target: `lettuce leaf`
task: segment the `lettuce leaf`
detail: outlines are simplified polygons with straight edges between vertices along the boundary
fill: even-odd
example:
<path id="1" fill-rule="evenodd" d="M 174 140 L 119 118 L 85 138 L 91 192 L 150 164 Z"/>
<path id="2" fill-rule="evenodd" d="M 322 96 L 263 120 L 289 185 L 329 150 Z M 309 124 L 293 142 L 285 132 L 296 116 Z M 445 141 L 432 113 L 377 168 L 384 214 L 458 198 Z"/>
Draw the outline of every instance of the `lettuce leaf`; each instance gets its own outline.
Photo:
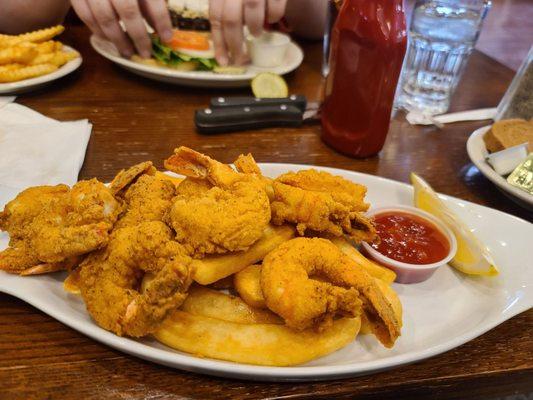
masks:
<path id="1" fill-rule="evenodd" d="M 218 65 L 214 58 L 204 58 L 192 57 L 175 51 L 161 42 L 158 36 L 152 35 L 152 54 L 155 59 L 171 67 L 174 67 L 184 62 L 196 61 L 198 64 L 198 70 L 211 71 Z"/>

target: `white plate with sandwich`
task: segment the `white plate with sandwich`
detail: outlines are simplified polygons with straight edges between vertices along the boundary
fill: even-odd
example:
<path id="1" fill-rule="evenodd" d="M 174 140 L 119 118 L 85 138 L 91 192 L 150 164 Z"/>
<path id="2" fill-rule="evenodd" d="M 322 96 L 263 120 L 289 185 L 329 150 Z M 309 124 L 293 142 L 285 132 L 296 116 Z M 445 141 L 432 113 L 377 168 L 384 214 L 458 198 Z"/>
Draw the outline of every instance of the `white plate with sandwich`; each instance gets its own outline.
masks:
<path id="1" fill-rule="evenodd" d="M 101 55 L 133 73 L 155 80 L 178 85 L 217 88 L 224 88 L 248 86 L 251 80 L 260 72 L 270 72 L 283 75 L 295 70 L 303 62 L 303 51 L 286 35 L 275 32 L 265 33 L 258 39 L 251 40 L 245 31 L 246 43 L 251 59 L 250 63 L 242 67 L 219 67 L 215 60 L 215 55 L 208 17 L 208 4 L 206 0 L 175 0 L 168 2 L 174 28 L 174 35 L 170 43 L 163 43 L 152 33 L 153 50 L 151 59 L 142 59 L 137 56 L 128 59 L 121 56 L 115 46 L 110 42 L 94 35 L 90 39 L 91 45 Z"/>
<path id="2" fill-rule="evenodd" d="M 489 125 L 478 129 L 472 133 L 467 142 L 467 151 L 471 160 L 483 175 L 493 183 L 505 194 L 518 204 L 527 209 L 533 210 L 533 195 L 524 190 L 512 185 L 507 181 L 506 176 L 496 172 L 494 167 L 486 160 L 490 153 L 485 140 L 490 137 L 488 142 L 493 151 L 507 149 L 529 141 L 529 151 L 532 151 L 533 141 L 533 129 L 519 133 L 505 129 L 490 132 L 493 125 Z M 487 138 L 484 136 L 491 132 Z"/>

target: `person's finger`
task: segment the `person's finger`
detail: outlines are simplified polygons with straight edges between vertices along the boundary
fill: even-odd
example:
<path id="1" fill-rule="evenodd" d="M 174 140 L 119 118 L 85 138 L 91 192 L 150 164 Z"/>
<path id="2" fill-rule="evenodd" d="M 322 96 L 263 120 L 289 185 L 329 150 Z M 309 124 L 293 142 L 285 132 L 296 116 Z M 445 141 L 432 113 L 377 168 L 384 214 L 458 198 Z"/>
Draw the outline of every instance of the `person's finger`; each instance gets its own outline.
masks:
<path id="1" fill-rule="evenodd" d="M 267 21 L 269 23 L 275 23 L 279 21 L 285 14 L 286 5 L 288 0 L 267 0 L 267 11 L 266 9 Z"/>
<path id="2" fill-rule="evenodd" d="M 139 55 L 144 58 L 149 58 L 151 54 L 151 43 L 147 31 L 137 0 L 111 0 L 113 6 L 124 25 L 127 33 L 132 40 L 135 47 Z"/>
<path id="3" fill-rule="evenodd" d="M 87 0 L 71 0 L 71 4 L 76 13 L 83 23 L 85 23 L 94 34 L 100 37 L 104 38 L 106 37 L 98 25 L 92 12 L 88 4 L 87 5 Z"/>
<path id="4" fill-rule="evenodd" d="M 170 15 L 165 0 L 140 0 L 141 11 L 150 24 L 155 30 L 163 42 L 167 42 L 171 40 L 172 36 L 172 25 Z"/>
<path id="5" fill-rule="evenodd" d="M 122 55 L 129 58 L 134 54 L 134 49 L 129 39 L 119 24 L 118 17 L 109 0 L 89 0 L 88 4 L 100 28 L 105 35 L 117 48 Z"/>
<path id="6" fill-rule="evenodd" d="M 215 57 L 219 64 L 223 66 L 227 65 L 229 60 L 226 46 L 224 38 L 222 24 L 222 20 L 225 0 L 210 0 L 209 5 L 209 16 L 211 27 L 211 31 L 215 53 Z"/>
<path id="7" fill-rule="evenodd" d="M 234 64 L 239 65 L 244 63 L 245 57 L 243 47 L 244 38 L 243 35 L 243 7 L 242 0 L 227 0 L 224 4 L 223 15 L 222 19 L 223 23 L 222 29 L 226 46 L 231 54 Z"/>
<path id="8" fill-rule="evenodd" d="M 244 0 L 244 18 L 245 24 L 252 35 L 259 36 L 262 32 L 265 19 L 265 15 L 266 7 L 265 0 Z"/>

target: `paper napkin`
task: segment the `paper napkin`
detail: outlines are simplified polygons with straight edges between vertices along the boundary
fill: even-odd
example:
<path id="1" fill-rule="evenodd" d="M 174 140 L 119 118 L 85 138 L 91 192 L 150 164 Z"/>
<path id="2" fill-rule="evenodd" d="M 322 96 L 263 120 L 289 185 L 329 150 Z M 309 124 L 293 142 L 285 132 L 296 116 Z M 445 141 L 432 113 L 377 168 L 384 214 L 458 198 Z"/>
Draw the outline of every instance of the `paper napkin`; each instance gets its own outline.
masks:
<path id="1" fill-rule="evenodd" d="M 61 183 L 72 185 L 77 181 L 79 172 L 83 163 L 88 142 L 91 134 L 92 126 L 88 120 L 61 122 L 52 119 L 19 104 L 13 103 L 14 98 L 0 97 L 0 207 L 22 190 L 30 186 L 43 185 L 55 185 Z"/>

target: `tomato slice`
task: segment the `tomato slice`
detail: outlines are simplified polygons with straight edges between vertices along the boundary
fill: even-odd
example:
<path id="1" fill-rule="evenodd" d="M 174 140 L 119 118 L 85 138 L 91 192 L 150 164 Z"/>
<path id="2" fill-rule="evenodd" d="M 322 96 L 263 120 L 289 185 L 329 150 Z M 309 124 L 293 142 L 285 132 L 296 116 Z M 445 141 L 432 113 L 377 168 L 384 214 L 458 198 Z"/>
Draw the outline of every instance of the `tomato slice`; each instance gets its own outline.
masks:
<path id="1" fill-rule="evenodd" d="M 172 39 L 169 42 L 170 47 L 175 50 L 181 48 L 189 49 L 194 50 L 208 50 L 210 46 L 206 35 L 198 32 L 190 31 L 174 30 Z"/>

